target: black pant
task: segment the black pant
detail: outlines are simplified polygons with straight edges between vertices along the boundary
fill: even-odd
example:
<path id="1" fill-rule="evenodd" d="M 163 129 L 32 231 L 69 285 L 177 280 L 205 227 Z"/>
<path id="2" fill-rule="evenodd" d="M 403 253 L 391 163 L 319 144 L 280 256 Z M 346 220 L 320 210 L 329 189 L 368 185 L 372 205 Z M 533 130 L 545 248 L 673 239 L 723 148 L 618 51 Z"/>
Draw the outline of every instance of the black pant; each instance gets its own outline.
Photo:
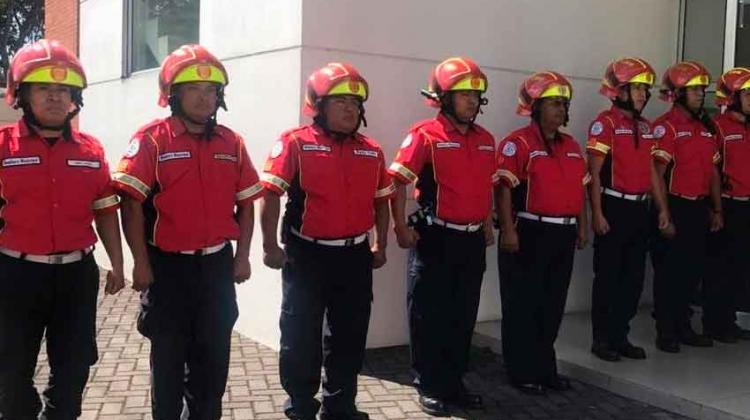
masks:
<path id="1" fill-rule="evenodd" d="M 285 410 L 292 411 L 302 418 L 314 418 L 320 404 L 314 397 L 321 384 L 321 363 L 326 371 L 323 383 L 323 403 L 325 410 L 333 415 L 354 412 L 357 387 L 357 376 L 363 364 L 372 300 L 372 255 L 367 242 L 349 247 L 337 247 L 314 244 L 289 234 L 286 250 L 289 260 L 282 270 L 283 294 L 280 320 L 281 338 L 280 343 L 279 366 L 281 384 L 289 397 L 285 405 Z M 327 327 L 323 334 L 324 315 Z"/>
<path id="2" fill-rule="evenodd" d="M 415 375 L 415 384 L 422 395 L 443 398 L 451 397 L 463 389 L 462 376 L 467 371 L 471 341 L 476 320 L 483 276 L 486 266 L 486 247 L 482 231 L 470 233 L 457 231 L 441 227 L 421 225 L 417 227 L 420 237 L 417 247 L 410 254 L 408 274 L 408 308 L 412 365 Z"/>
<path id="3" fill-rule="evenodd" d="M 706 241 L 709 228 L 707 204 L 703 201 L 695 201 L 669 195 L 668 199 L 672 221 L 676 229 L 676 236 L 668 241 L 659 234 L 655 235 L 652 256 L 654 268 L 654 313 L 658 338 L 668 340 L 675 340 L 690 329 L 690 318 L 692 313 L 689 306 L 705 270 Z"/>
<path id="4" fill-rule="evenodd" d="M 232 328 L 238 316 L 235 288 L 233 280 L 233 264 L 232 247 L 228 245 L 216 254 L 204 256 L 167 253 L 149 246 L 149 258 L 152 266 L 155 282 L 141 295 L 141 309 L 138 319 L 138 330 L 151 341 L 151 393 L 152 413 L 154 420 L 179 420 L 185 408 L 188 419 L 195 420 L 220 419 L 222 411 L 221 399 L 225 391 L 228 372 Z M 184 408 L 183 397 L 187 404 Z"/>
<path id="5" fill-rule="evenodd" d="M 81 261 L 67 264 L 55 265 L 36 263 L 0 255 L 0 420 L 36 420 L 42 405 L 33 383 L 33 377 L 43 335 L 45 336 L 50 372 L 48 383 L 43 395 L 45 404 L 41 420 L 75 419 L 81 412 L 82 393 L 88 379 L 89 369 L 98 359 L 95 337 L 97 296 L 99 285 L 99 270 L 93 257 L 90 253 Z"/>
<path id="6" fill-rule="evenodd" d="M 727 199 L 723 199 L 724 221 L 724 229 L 714 233 L 710 233 L 708 239 L 708 269 L 704 278 L 704 301 L 703 324 L 705 329 L 716 334 L 728 333 L 733 329 L 736 319 L 736 312 L 740 295 L 745 291 L 747 279 L 750 272 L 750 202 Z"/>
<path id="7" fill-rule="evenodd" d="M 542 383 L 555 378 L 557 374 L 554 344 L 564 312 L 574 259 L 576 235 L 576 225 L 559 225 L 519 219 L 517 226 L 520 250 L 515 253 L 499 252 L 501 299 L 504 306 L 502 323 L 504 358 L 511 381 L 515 383 Z"/>
<path id="8" fill-rule="evenodd" d="M 647 201 L 631 201 L 602 194 L 602 211 L 610 226 L 609 232 L 604 235 L 596 235 L 594 242 L 594 278 L 592 292 L 592 332 L 594 341 L 619 346 L 627 340 L 630 320 L 635 316 L 643 287 L 647 249 L 650 230 L 650 214 Z"/>

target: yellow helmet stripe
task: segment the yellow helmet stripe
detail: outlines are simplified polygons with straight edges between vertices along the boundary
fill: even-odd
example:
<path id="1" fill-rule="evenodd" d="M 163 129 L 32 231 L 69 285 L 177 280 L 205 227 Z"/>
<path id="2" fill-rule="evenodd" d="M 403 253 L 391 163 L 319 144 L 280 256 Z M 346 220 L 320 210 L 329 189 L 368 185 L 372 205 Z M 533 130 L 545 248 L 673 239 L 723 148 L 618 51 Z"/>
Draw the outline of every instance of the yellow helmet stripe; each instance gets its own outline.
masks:
<path id="1" fill-rule="evenodd" d="M 346 80 L 336 85 L 328 92 L 326 96 L 341 95 L 354 95 L 358 96 L 362 98 L 362 100 L 366 100 L 368 94 L 367 89 L 363 83 L 358 81 L 350 80 Z"/>
<path id="2" fill-rule="evenodd" d="M 218 67 L 207 64 L 194 64 L 183 69 L 175 78 L 172 83 L 173 84 L 192 82 L 212 82 L 226 85 L 227 82 L 223 71 L 221 71 Z"/>
<path id="3" fill-rule="evenodd" d="M 629 83 L 642 83 L 651 86 L 653 85 L 655 76 L 653 73 L 648 72 L 644 72 L 637 75 L 629 80 Z"/>
<path id="4" fill-rule="evenodd" d="M 695 86 L 708 86 L 710 82 L 709 76 L 704 74 L 696 76 L 688 81 L 685 85 L 686 87 Z"/>
<path id="5" fill-rule="evenodd" d="M 84 88 L 84 81 L 82 75 L 75 71 L 69 68 L 56 66 L 46 66 L 37 69 L 29 73 L 21 82 L 36 83 L 52 83 L 66 85 L 80 88 Z"/>
<path id="6" fill-rule="evenodd" d="M 741 86 L 739 90 L 741 91 L 743 90 L 750 89 L 750 79 L 747 80 L 749 81 L 747 81 Z"/>
<path id="7" fill-rule="evenodd" d="M 470 76 L 463 79 L 451 87 L 450 91 L 465 90 L 471 90 L 476 91 L 485 92 L 487 88 L 486 83 L 486 79 L 474 76 Z"/>
<path id="8" fill-rule="evenodd" d="M 555 97 L 563 97 L 570 100 L 572 96 L 572 92 L 569 86 L 565 85 L 556 84 L 551 86 L 543 92 L 540 96 L 540 98 Z"/>

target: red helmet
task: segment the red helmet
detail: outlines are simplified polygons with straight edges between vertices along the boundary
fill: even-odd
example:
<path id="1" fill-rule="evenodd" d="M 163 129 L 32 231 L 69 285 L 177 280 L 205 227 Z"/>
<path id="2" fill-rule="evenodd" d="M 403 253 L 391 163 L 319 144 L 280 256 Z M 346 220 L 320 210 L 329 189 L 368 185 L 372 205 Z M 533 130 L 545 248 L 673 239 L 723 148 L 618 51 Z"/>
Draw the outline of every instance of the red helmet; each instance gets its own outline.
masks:
<path id="1" fill-rule="evenodd" d="M 483 93 L 487 91 L 488 83 L 487 78 L 474 61 L 466 57 L 453 57 L 445 60 L 436 66 L 431 74 L 427 91 L 431 96 L 426 100 L 429 106 L 440 107 L 439 98 L 444 93 L 449 91 L 470 90 L 478 91 Z"/>
<path id="2" fill-rule="evenodd" d="M 324 96 L 345 95 L 354 95 L 360 97 L 363 102 L 368 99 L 369 91 L 369 87 L 367 82 L 351 64 L 338 62 L 332 62 L 312 73 L 306 83 L 306 88 L 305 101 L 303 110 L 306 115 L 313 117 L 317 114 L 317 104 Z"/>
<path id="3" fill-rule="evenodd" d="M 58 41 L 43 39 L 27 45 L 16 52 L 11 62 L 7 77 L 7 83 L 5 97 L 6 102 L 11 106 L 17 107 L 17 94 L 21 83 L 50 83 L 61 84 L 81 89 L 85 88 L 87 84 L 84 71 L 78 58 Z"/>
<path id="4" fill-rule="evenodd" d="M 612 62 L 606 68 L 599 93 L 613 100 L 618 96 L 619 89 L 631 83 L 642 83 L 652 87 L 655 79 L 655 73 L 652 67 L 648 63 L 641 59 L 634 57 L 625 57 Z"/>
<path id="5" fill-rule="evenodd" d="M 736 94 L 745 89 L 750 89 L 750 68 L 738 67 L 725 72 L 717 82 L 716 101 L 717 106 L 727 106 L 731 105 Z"/>
<path id="6" fill-rule="evenodd" d="M 531 115 L 534 103 L 540 99 L 548 97 L 563 97 L 570 101 L 573 90 L 570 82 L 562 74 L 552 71 L 545 71 L 536 73 L 524 80 L 520 87 L 518 95 L 518 104 L 516 112 L 518 115 L 527 116 Z"/>
<path id="7" fill-rule="evenodd" d="M 666 70 L 662 78 L 662 88 L 660 91 L 660 98 L 665 101 L 671 102 L 675 100 L 677 90 L 688 87 L 695 86 L 708 86 L 712 80 L 709 72 L 702 64 L 691 61 L 683 61 L 673 65 Z"/>
<path id="8" fill-rule="evenodd" d="M 213 82 L 226 86 L 228 82 L 228 75 L 222 63 L 204 47 L 196 44 L 188 44 L 180 47 L 168 55 L 163 61 L 159 75 L 159 84 L 160 94 L 158 103 L 162 108 L 168 105 L 172 86 L 179 83 L 196 82 Z"/>

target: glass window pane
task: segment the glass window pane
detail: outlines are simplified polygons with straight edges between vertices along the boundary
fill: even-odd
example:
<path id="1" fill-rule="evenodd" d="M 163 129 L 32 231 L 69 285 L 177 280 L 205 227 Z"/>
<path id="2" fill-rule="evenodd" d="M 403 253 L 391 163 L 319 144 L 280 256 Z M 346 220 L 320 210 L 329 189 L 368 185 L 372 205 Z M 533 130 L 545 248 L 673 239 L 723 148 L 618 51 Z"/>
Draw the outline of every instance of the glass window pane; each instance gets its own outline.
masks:
<path id="1" fill-rule="evenodd" d="M 199 43 L 199 24 L 200 0 L 132 0 L 132 44 L 131 71 L 136 71 L 158 67 L 163 59 L 172 51 L 186 43 Z"/>
<path id="2" fill-rule="evenodd" d="M 726 4 L 725 0 L 685 0 L 683 51 L 683 59 L 697 61 L 703 64 L 711 73 L 713 79 L 719 78 L 723 71 L 723 63 Z"/>

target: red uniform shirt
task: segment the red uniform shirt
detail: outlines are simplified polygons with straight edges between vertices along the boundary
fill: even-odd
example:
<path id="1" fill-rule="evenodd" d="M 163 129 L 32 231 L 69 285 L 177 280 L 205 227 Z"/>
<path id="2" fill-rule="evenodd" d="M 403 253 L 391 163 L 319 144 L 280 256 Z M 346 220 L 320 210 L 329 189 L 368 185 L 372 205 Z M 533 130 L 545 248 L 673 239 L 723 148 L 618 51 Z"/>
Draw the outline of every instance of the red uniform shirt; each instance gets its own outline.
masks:
<path id="1" fill-rule="evenodd" d="M 535 122 L 511 133 L 504 138 L 499 145 L 497 157 L 500 181 L 513 190 L 513 206 L 515 211 L 523 211 L 543 216 L 570 217 L 576 216 L 583 210 L 584 194 L 584 187 L 590 180 L 585 161 L 579 145 L 573 137 L 564 133 L 559 133 L 559 138 L 553 142 L 550 151 L 546 148 L 539 127 Z"/>
<path id="2" fill-rule="evenodd" d="M 464 135 L 441 113 L 436 118 L 422 121 L 413 125 L 388 171 L 402 183 L 416 182 L 415 196 L 422 208 L 432 208 L 438 218 L 454 223 L 463 224 L 477 223 L 485 221 L 491 210 L 493 184 L 497 184 L 497 169 L 494 162 L 495 142 L 491 134 L 476 124 L 472 125 Z"/>
<path id="3" fill-rule="evenodd" d="M 609 110 L 600 113 L 590 126 L 587 152 L 591 155 L 605 158 L 603 166 L 600 174 L 602 186 L 627 194 L 643 194 L 651 191 L 651 151 L 655 141 L 650 131 L 650 123 L 644 119 L 638 121 L 626 115 L 622 110 L 614 106 Z"/>
<path id="4" fill-rule="evenodd" d="M 116 211 L 119 199 L 110 185 L 110 174 L 102 146 L 94 137 L 72 130 L 72 140 L 58 139 L 52 146 L 21 120 L 16 123 L 0 128 L 0 246 L 27 254 L 50 254 L 84 249 L 96 243 L 97 238 L 92 227 L 92 222 L 95 214 Z"/>
<path id="5" fill-rule="evenodd" d="M 114 176 L 114 187 L 144 204 L 148 240 L 160 249 L 170 252 L 192 250 L 216 245 L 224 241 L 239 239 L 240 230 L 234 216 L 236 206 L 247 205 L 260 196 L 263 189 L 245 148 L 243 138 L 224 126 L 215 127 L 213 136 L 208 140 L 186 131 L 184 124 L 178 118 L 170 117 L 165 119 L 157 120 L 141 128 L 134 136 Z"/>
<path id="6" fill-rule="evenodd" d="M 709 195 L 710 182 L 714 165 L 720 160 L 715 136 L 708 131 L 701 122 L 692 118 L 684 111 L 674 107 L 670 111 L 659 117 L 654 123 L 653 135 L 656 140 L 656 144 L 652 152 L 653 158 L 662 163 L 669 165 L 666 175 L 668 191 L 675 195 L 693 199 Z"/>
<path id="7" fill-rule="evenodd" d="M 717 137 L 722 163 L 722 193 L 734 197 L 750 197 L 750 130 L 745 123 L 740 121 L 729 111 L 715 117 L 714 121 L 717 128 Z"/>
<path id="8" fill-rule="evenodd" d="M 375 141 L 359 133 L 352 137 L 339 142 L 326 135 L 322 128 L 315 125 L 308 125 L 285 132 L 274 146 L 264 168 L 263 186 L 279 195 L 288 191 L 289 199 L 284 219 L 285 226 L 296 229 L 304 235 L 318 239 L 333 239 L 354 237 L 370 230 L 374 224 L 374 201 L 387 199 L 396 191 L 385 169 L 383 152 Z"/>

